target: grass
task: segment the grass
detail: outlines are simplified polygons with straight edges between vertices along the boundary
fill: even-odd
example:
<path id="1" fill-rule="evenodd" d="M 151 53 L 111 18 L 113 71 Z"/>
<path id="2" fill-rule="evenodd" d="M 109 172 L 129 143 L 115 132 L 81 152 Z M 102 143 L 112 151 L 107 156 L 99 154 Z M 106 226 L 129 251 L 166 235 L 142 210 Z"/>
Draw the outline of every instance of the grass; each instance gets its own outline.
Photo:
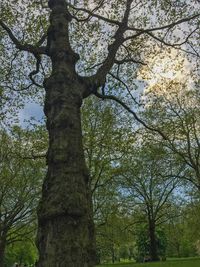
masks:
<path id="1" fill-rule="evenodd" d="M 99 265 L 98 267 L 136 267 L 174 267 L 200 267 L 200 258 L 184 258 L 180 259 L 170 259 L 165 262 L 146 263 L 121 263 L 111 264 Z"/>

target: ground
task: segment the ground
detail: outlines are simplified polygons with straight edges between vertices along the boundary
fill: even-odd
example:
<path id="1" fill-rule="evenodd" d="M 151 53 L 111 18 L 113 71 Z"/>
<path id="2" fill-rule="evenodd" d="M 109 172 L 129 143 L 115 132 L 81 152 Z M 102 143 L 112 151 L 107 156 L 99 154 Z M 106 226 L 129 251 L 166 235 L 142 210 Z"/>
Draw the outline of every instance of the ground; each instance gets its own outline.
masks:
<path id="1" fill-rule="evenodd" d="M 165 262 L 147 263 L 139 263 L 141 264 L 135 263 L 124 263 L 110 264 L 100 265 L 97 267 L 115 267 L 113 266 L 120 267 L 200 267 L 200 258 L 187 258 L 183 259 L 170 259 Z"/>

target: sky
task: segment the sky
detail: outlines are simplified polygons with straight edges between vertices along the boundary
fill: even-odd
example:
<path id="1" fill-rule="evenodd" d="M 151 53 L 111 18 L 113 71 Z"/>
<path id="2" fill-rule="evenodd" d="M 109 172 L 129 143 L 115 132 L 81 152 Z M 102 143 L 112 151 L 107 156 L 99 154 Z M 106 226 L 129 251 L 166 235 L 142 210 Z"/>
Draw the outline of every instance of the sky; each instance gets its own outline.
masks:
<path id="1" fill-rule="evenodd" d="M 26 122 L 32 118 L 37 121 L 39 122 L 44 121 L 44 116 L 43 107 L 42 107 L 38 104 L 33 102 L 29 102 L 27 103 L 26 103 L 24 108 L 20 110 L 18 115 L 19 119 L 19 123 L 22 127 L 26 127 L 29 124 Z"/>
<path id="2" fill-rule="evenodd" d="M 170 54 L 164 53 L 163 52 L 163 56 L 160 60 L 159 55 L 151 60 L 152 66 L 148 66 L 152 69 L 149 73 L 147 69 L 143 74 L 148 81 L 148 88 L 150 85 L 150 87 L 157 83 L 159 83 L 160 79 L 164 77 L 173 79 L 178 75 L 182 78 L 187 72 L 186 66 L 184 66 L 184 68 L 180 68 L 179 72 L 175 71 L 177 63 L 179 65 L 181 61 L 182 60 L 186 60 L 180 54 L 177 58 L 177 51 L 171 51 L 174 52 Z M 30 102 L 26 103 L 24 108 L 19 111 L 18 117 L 19 119 L 19 123 L 22 127 L 26 127 L 28 124 L 28 122 L 26 122 L 32 118 L 34 118 L 34 121 L 43 122 L 44 122 L 44 116 L 43 107 L 37 103 L 28 101 Z M 176 54 L 172 56 L 173 53 L 175 53 Z M 139 78 L 143 77 L 141 76 L 139 75 Z M 182 72 L 183 70 L 184 69 L 184 73 Z"/>
<path id="3" fill-rule="evenodd" d="M 31 117 L 33 117 L 37 120 L 40 121 L 42 120 L 44 116 L 43 109 L 41 106 L 36 103 L 32 102 L 28 102 L 23 109 L 19 111 L 19 120 L 20 124 L 22 127 L 27 125 L 28 124 L 24 121 L 30 120 Z M 164 58 L 161 63 L 154 66 L 154 72 L 156 73 L 160 72 L 161 69 L 164 68 L 169 65 L 166 58 Z M 150 83 L 154 83 L 158 82 L 159 76 L 157 75 L 155 76 L 154 74 L 154 78 L 147 81 Z M 73 3 L 74 1 L 72 0 L 71 2 Z M 171 75 L 169 72 L 167 73 L 170 75 Z M 92 51 L 90 50 L 89 50 L 90 52 Z M 100 42 L 99 43 L 100 45 Z"/>

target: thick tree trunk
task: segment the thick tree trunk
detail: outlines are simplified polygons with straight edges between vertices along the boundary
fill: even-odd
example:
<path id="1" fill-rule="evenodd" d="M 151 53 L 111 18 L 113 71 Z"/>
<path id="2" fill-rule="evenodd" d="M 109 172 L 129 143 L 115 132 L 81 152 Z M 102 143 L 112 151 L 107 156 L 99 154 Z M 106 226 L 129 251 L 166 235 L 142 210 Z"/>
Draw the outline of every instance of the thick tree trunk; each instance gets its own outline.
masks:
<path id="1" fill-rule="evenodd" d="M 5 249 L 6 245 L 5 241 L 1 240 L 0 241 L 0 267 L 4 267 L 5 265 L 4 266 L 4 261 L 5 255 L 4 257 L 5 253 Z"/>
<path id="2" fill-rule="evenodd" d="M 155 223 L 153 222 L 149 222 L 149 230 L 150 246 L 150 253 L 151 261 L 158 261 L 159 259 L 157 248 L 157 243 L 155 229 Z"/>
<path id="3" fill-rule="evenodd" d="M 95 265 L 96 256 L 95 252 L 94 231 L 94 227 L 92 219 L 92 206 L 90 190 L 88 186 L 88 171 L 85 164 L 82 141 L 80 110 L 82 99 L 83 86 L 78 76 L 75 72 L 75 63 L 77 60 L 77 56 L 70 48 L 67 29 L 70 18 L 64 0 L 53 0 L 48 3 L 52 10 L 50 21 L 51 22 L 48 33 L 48 53 L 52 61 L 52 74 L 44 83 L 46 93 L 45 106 L 44 110 L 47 118 L 47 127 L 49 134 L 49 146 L 47 159 L 48 171 L 44 182 L 41 201 L 38 210 L 38 238 L 39 260 L 37 267 L 91 267 Z"/>

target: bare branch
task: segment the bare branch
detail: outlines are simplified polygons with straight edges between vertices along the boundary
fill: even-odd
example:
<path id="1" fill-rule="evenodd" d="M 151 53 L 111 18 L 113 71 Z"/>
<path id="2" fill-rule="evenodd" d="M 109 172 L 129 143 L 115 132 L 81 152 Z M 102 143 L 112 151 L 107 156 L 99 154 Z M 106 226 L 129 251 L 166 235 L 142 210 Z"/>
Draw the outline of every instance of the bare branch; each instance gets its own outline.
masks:
<path id="1" fill-rule="evenodd" d="M 154 39 L 167 46 L 175 48 L 179 47 L 178 48 L 178 49 L 192 55 L 200 57 L 199 56 L 199 54 L 197 53 L 192 52 L 185 49 L 180 48 L 180 46 L 182 46 L 184 44 L 188 43 L 188 41 L 191 36 L 197 29 L 197 28 L 189 34 L 185 40 L 180 43 L 176 43 L 172 44 L 165 41 L 164 38 L 160 38 L 150 32 L 147 32 L 148 35 Z"/>
<path id="2" fill-rule="evenodd" d="M 39 41 L 38 41 L 36 45 L 37 47 L 42 45 L 45 41 L 47 38 L 47 34 L 44 34 Z"/>
<path id="3" fill-rule="evenodd" d="M 79 22 L 82 22 L 87 21 L 92 17 L 94 17 L 101 20 L 105 21 L 105 22 L 119 26 L 120 26 L 120 22 L 119 21 L 110 19 L 105 17 L 98 14 L 93 13 L 98 9 L 100 8 L 103 3 L 103 1 L 102 1 L 99 6 L 95 7 L 93 10 L 89 10 L 84 8 L 78 8 L 73 5 L 69 3 L 66 4 L 74 10 L 77 11 L 76 15 L 80 12 L 83 12 L 88 14 L 88 16 L 86 18 L 82 19 L 76 18 L 78 17 L 74 15 L 72 15 L 72 19 L 73 18 Z"/>
<path id="4" fill-rule="evenodd" d="M 119 25 L 119 27 L 114 36 L 114 41 L 108 48 L 108 53 L 107 57 L 101 67 L 97 70 L 96 74 L 89 78 L 92 83 L 94 87 L 95 85 L 96 87 L 97 88 L 105 83 L 106 76 L 112 67 L 114 63 L 116 54 L 120 46 L 123 44 L 124 40 L 124 34 L 127 29 L 128 25 L 128 20 L 131 8 L 131 3 L 132 5 L 133 0 L 127 0 L 126 4 L 126 8 L 122 21 Z"/>
<path id="5" fill-rule="evenodd" d="M 153 28 L 143 29 L 136 28 L 132 27 L 128 27 L 127 30 L 130 30 L 137 31 L 145 33 L 149 32 L 162 30 L 165 29 L 170 29 L 176 26 L 177 25 L 181 24 L 185 22 L 187 22 L 191 20 L 195 19 L 200 16 L 200 14 L 195 14 L 197 15 L 194 15 L 190 17 L 184 18 L 171 23 L 172 24 L 168 24 L 163 26 Z"/>
<path id="6" fill-rule="evenodd" d="M 25 159 L 32 160 L 41 159 L 45 159 L 46 157 L 46 153 L 42 154 L 38 154 L 36 155 L 32 153 L 32 155 L 30 156 L 24 156 L 20 158 Z"/>
<path id="7" fill-rule="evenodd" d="M 97 90 L 97 88 L 101 86 L 105 83 L 106 77 L 116 60 L 115 58 L 119 48 L 125 41 L 139 37 L 140 35 L 147 34 L 158 41 L 168 46 L 180 46 L 186 42 L 187 42 L 190 37 L 196 30 L 196 29 L 188 35 L 188 36 L 185 41 L 179 44 L 170 44 L 161 39 L 153 34 L 152 32 L 166 29 L 170 29 L 182 23 L 195 19 L 200 16 L 200 14 L 197 14 L 193 16 L 181 19 L 167 25 L 162 26 L 148 29 L 141 29 L 130 27 L 128 25 L 128 20 L 131 8 L 132 0 L 127 0 L 126 5 L 126 10 L 125 10 L 123 18 L 121 22 L 116 24 L 119 26 L 119 27 L 114 36 L 114 41 L 108 48 L 108 54 L 102 65 L 100 66 L 95 75 L 94 75 L 89 78 L 91 86 L 93 89 L 91 90 Z M 134 35 L 124 38 L 124 33 L 128 30 L 132 30 L 137 32 Z M 194 54 L 195 53 L 191 52 L 185 50 L 185 52 Z M 125 61 L 122 61 L 117 63 L 125 63 Z M 182 50 L 184 49 L 179 48 Z"/>
<path id="8" fill-rule="evenodd" d="M 120 64 L 129 63 L 134 63 L 135 64 L 148 65 L 143 62 L 138 60 L 136 60 L 132 58 L 125 58 L 121 60 L 119 60 L 115 59 L 114 62 L 114 63 L 118 64 L 122 65 Z"/>
<path id="9" fill-rule="evenodd" d="M 164 140 L 167 140 L 167 138 L 163 132 L 162 132 L 158 129 L 152 127 L 148 125 L 142 120 L 138 117 L 136 113 L 122 101 L 115 96 L 113 95 L 101 95 L 100 93 L 96 92 L 93 93 L 97 96 L 97 97 L 102 99 L 105 100 L 113 100 L 119 104 L 124 108 L 130 113 L 133 115 L 136 120 L 140 123 L 147 129 L 151 131 L 159 133 L 159 135 L 163 137 Z"/>
<path id="10" fill-rule="evenodd" d="M 134 102 L 136 104 L 139 106 L 140 106 L 140 103 L 137 102 L 135 98 L 135 96 L 134 98 L 129 88 L 126 83 L 122 81 L 119 77 L 120 76 L 115 76 L 114 74 L 110 73 L 108 74 L 110 75 L 115 79 L 121 83 L 123 86 L 124 84 L 124 86 L 127 90 L 131 98 Z M 105 95 L 104 93 L 103 95 Z"/>
<path id="11" fill-rule="evenodd" d="M 7 33 L 13 43 L 15 44 L 16 48 L 22 51 L 30 52 L 31 53 L 35 55 L 44 54 L 46 54 L 46 47 L 41 47 L 35 46 L 28 44 L 22 44 L 15 36 L 9 27 L 1 20 L 0 21 L 0 25 Z M 39 46 L 42 41 L 43 44 L 44 37 L 42 37 L 42 38 L 38 43 Z"/>
<path id="12" fill-rule="evenodd" d="M 39 73 L 39 71 L 41 60 L 41 56 L 39 55 L 35 55 L 36 61 L 36 69 L 32 71 L 29 75 L 29 77 L 32 82 L 32 84 L 33 84 L 38 87 L 43 88 L 43 86 L 39 84 L 34 80 L 33 76 Z"/>

